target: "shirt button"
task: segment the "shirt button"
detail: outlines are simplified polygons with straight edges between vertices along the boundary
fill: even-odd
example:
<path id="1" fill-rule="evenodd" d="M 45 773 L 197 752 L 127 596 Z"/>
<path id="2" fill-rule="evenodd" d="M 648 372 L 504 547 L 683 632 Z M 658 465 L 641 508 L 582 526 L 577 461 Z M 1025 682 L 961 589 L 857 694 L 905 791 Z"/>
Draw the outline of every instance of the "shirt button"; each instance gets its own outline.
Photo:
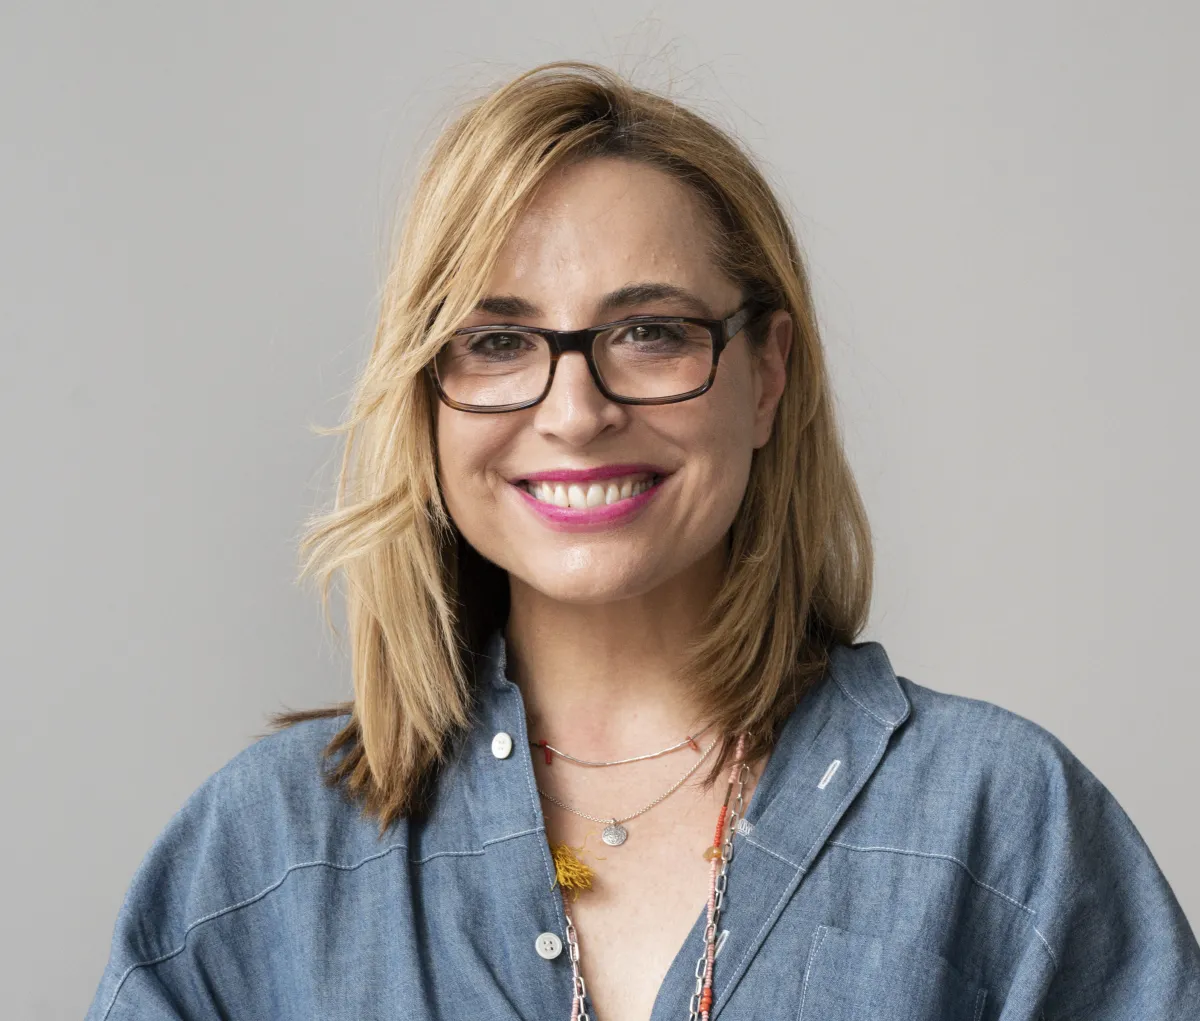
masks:
<path id="1" fill-rule="evenodd" d="M 504 759 L 510 756 L 513 746 L 513 742 L 511 737 L 507 732 L 500 731 L 494 735 L 491 744 L 491 750 L 494 757 L 498 759 Z"/>
<path id="2" fill-rule="evenodd" d="M 535 948 L 540 957 L 547 960 L 552 960 L 558 957 L 562 951 L 562 942 L 559 936 L 552 932 L 543 932 L 535 939 Z"/>

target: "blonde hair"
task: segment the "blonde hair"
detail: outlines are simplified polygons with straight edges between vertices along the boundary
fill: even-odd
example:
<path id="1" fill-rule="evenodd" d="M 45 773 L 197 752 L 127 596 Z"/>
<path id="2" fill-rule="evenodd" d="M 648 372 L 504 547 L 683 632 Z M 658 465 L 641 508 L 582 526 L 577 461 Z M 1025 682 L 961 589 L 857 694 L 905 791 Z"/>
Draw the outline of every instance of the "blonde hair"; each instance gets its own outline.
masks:
<path id="1" fill-rule="evenodd" d="M 795 327 L 788 376 L 769 442 L 754 454 L 747 490 L 729 535 L 728 570 L 688 659 L 685 673 L 718 733 L 746 732 L 752 757 L 769 750 L 779 726 L 824 668 L 831 644 L 852 641 L 865 624 L 871 593 L 872 550 L 866 517 L 839 438 L 807 275 L 788 220 L 759 169 L 732 137 L 677 102 L 636 86 L 604 67 L 561 61 L 525 72 L 465 110 L 436 140 L 417 185 L 384 288 L 374 345 L 352 398 L 335 507 L 310 523 L 301 543 L 304 576 L 318 577 L 326 606 L 333 577 L 343 578 L 355 695 L 347 706 L 280 715 L 279 723 L 350 711 L 350 720 L 328 747 L 331 782 L 343 785 L 382 826 L 424 809 L 455 737 L 469 726 L 475 658 L 488 634 L 505 623 L 507 578 L 467 545 L 449 518 L 440 494 L 436 467 L 434 401 L 424 366 L 481 297 L 499 249 L 540 182 L 567 163 L 600 156 L 630 159 L 656 166 L 695 191 L 712 217 L 716 263 L 752 298 L 790 313 Z M 731 750 L 727 746 L 712 767 L 711 780 Z"/>

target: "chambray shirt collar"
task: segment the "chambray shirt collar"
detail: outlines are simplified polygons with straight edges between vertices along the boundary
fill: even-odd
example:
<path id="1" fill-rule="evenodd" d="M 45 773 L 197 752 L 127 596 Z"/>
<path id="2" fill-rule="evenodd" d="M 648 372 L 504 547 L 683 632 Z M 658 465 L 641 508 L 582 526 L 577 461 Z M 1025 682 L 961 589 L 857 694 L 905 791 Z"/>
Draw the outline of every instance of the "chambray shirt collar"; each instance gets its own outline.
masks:
<path id="1" fill-rule="evenodd" d="M 911 708 L 882 647 L 874 642 L 853 647 L 839 646 L 832 650 L 827 670 L 786 722 L 758 785 L 746 815 L 745 835 L 749 841 L 786 860 L 802 872 L 808 869 L 827 837 L 883 758 L 892 734 L 908 718 Z"/>
<path id="2" fill-rule="evenodd" d="M 907 719 L 912 709 L 881 644 L 871 642 L 832 647 L 826 671 L 785 723 L 746 813 L 745 835 L 762 848 L 805 870 L 825 839 L 884 756 L 890 737 Z M 521 692 L 507 676 L 506 642 L 500 629 L 487 641 L 477 668 L 478 692 L 475 722 L 457 763 L 451 765 L 450 787 L 466 797 L 456 808 L 456 828 L 466 822 L 481 841 L 545 826 L 531 768 L 498 769 L 490 742 L 500 730 L 512 736 L 512 758 L 529 767 L 529 737 Z"/>

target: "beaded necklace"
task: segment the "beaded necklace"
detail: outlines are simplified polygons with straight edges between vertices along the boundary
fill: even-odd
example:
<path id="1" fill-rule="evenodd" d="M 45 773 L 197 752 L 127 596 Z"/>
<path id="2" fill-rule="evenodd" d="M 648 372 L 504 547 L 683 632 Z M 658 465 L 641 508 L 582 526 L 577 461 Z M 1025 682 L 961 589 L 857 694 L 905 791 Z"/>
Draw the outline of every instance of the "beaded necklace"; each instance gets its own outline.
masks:
<path id="1" fill-rule="evenodd" d="M 719 920 L 724 903 L 729 865 L 733 858 L 733 836 L 742 813 L 744 785 L 747 768 L 744 757 L 745 736 L 739 734 L 734 758 L 723 802 L 719 812 L 712 845 L 705 850 L 704 857 L 710 864 L 709 890 L 702 950 L 696 965 L 694 990 L 689 1003 L 688 1021 L 708 1021 L 713 999 L 713 977 Z M 577 933 L 564 898 L 564 910 L 569 957 L 572 969 L 572 990 L 571 1021 L 591 1021 L 586 1005 L 587 990 L 580 968 L 580 953 Z M 579 885 L 576 890 L 590 886 L 590 879 Z M 564 875 L 560 872 L 560 886 L 567 887 L 561 881 Z"/>

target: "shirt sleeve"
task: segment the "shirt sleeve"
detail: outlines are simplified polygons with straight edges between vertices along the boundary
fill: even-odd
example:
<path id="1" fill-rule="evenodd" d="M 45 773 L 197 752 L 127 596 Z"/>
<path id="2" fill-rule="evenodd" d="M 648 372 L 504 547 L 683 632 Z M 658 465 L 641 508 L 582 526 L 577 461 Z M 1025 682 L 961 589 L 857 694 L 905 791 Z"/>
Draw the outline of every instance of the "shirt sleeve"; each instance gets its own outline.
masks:
<path id="1" fill-rule="evenodd" d="M 194 1002 L 185 1005 L 178 993 L 170 990 L 161 982 L 155 968 L 137 967 L 129 970 L 106 975 L 97 992 L 85 1021 L 176 1021 L 214 1021 L 221 1016 L 215 1009 L 198 1009 Z"/>
<path id="2" fill-rule="evenodd" d="M 195 959 L 193 941 L 177 917 L 203 917 L 206 888 L 204 858 L 210 854 L 213 815 L 205 787 L 199 790 L 161 833 L 135 873 L 115 923 L 109 958 L 85 1021 L 202 1021 L 227 1016 L 214 999 L 214 982 Z"/>
<path id="3" fill-rule="evenodd" d="M 362 823 L 359 808 L 323 781 L 322 753 L 343 719 L 304 723 L 256 741 L 201 784 L 165 826 L 134 873 L 114 926 L 108 961 L 86 1021 L 214 1021 L 229 1018 L 284 1018 L 318 1016 L 301 1005 L 317 980 L 288 937 L 318 919 L 325 902 L 310 893 L 303 919 L 289 898 L 308 879 L 325 874 L 306 867 L 320 865 L 344 869 L 380 853 L 376 826 Z"/>
<path id="4" fill-rule="evenodd" d="M 1058 1021 L 1200 1021 L 1200 948 L 1178 901 L 1139 832 L 1109 790 L 1074 757 L 1069 755 L 1055 792 L 1058 811 L 1050 811 L 1045 824 L 1050 855 L 1043 901 L 1038 910 L 1040 948 L 1050 960 L 1042 975 L 1031 1018 Z"/>

